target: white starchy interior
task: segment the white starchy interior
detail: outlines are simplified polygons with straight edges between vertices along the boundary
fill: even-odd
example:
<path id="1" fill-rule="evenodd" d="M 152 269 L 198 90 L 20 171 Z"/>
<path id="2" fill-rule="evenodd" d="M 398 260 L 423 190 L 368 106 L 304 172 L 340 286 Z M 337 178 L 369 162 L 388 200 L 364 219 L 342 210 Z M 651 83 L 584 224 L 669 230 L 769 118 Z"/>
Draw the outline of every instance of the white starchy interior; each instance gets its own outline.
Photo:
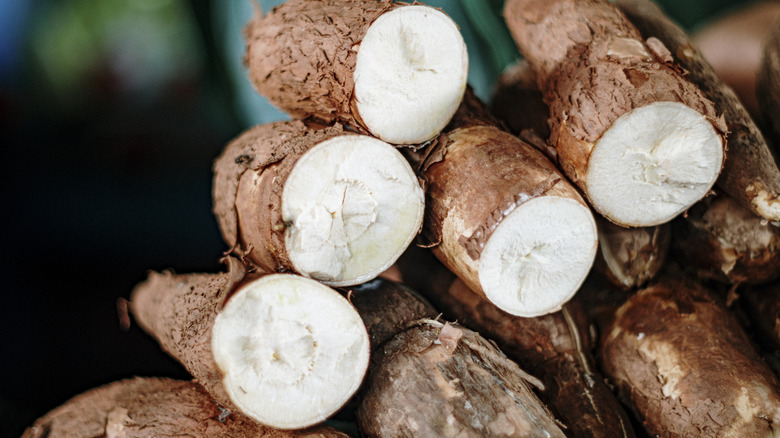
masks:
<path id="1" fill-rule="evenodd" d="M 221 313 L 217 316 L 212 333 L 212 349 L 215 361 L 223 377 L 223 385 L 232 402 L 247 415 L 265 425 L 283 429 L 302 428 L 321 422 L 334 413 L 357 391 L 367 369 L 369 357 L 369 338 L 361 319 L 351 304 L 337 292 L 313 280 L 291 274 L 274 274 L 265 276 L 242 288 L 229 299 Z"/>
<path id="2" fill-rule="evenodd" d="M 657 102 L 633 110 L 619 117 L 596 144 L 591 155 L 585 179 L 587 196 L 595 209 L 616 223 L 626 226 L 649 226 L 661 224 L 669 221 L 706 195 L 717 179 L 723 162 L 723 141 L 709 121 L 697 111 L 677 102 Z"/>
<path id="3" fill-rule="evenodd" d="M 455 23 L 445 14 L 435 9 L 425 6 L 414 5 L 397 8 L 380 16 L 368 29 L 359 47 L 354 75 L 354 93 L 358 114 L 369 131 L 378 138 L 393 144 L 414 144 L 424 142 L 434 137 L 445 127 L 456 111 L 465 92 L 468 69 L 468 57 L 465 43 Z"/>
<path id="4" fill-rule="evenodd" d="M 595 258 L 597 246 L 597 231 L 593 215 L 587 207 L 573 199 L 554 196 L 540 196 L 518 206 L 502 220 L 486 243 L 480 255 L 478 273 L 480 283 L 487 298 L 498 307 L 511 314 L 526 317 L 535 317 L 556 311 L 573 296 L 589 272 Z"/>
<path id="5" fill-rule="evenodd" d="M 321 143 L 305 153 L 298 161 L 287 179 L 282 195 L 282 217 L 286 224 L 286 248 L 294 268 L 302 274 L 334 286 L 356 285 L 370 280 L 392 265 L 411 242 L 421 227 L 424 209 L 424 194 L 410 165 L 398 151 L 388 144 L 371 137 L 359 135 L 342 135 Z"/>

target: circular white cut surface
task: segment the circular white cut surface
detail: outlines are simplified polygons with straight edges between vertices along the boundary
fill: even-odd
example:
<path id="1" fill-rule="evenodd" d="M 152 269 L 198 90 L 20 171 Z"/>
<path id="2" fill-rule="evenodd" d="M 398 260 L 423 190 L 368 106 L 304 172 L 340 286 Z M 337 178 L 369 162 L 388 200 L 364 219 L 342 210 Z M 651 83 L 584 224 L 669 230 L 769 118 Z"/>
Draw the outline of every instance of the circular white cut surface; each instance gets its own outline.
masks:
<path id="1" fill-rule="evenodd" d="M 595 258 L 597 246 L 597 231 L 593 215 L 586 206 L 572 199 L 554 196 L 539 196 L 520 205 L 502 220 L 486 243 L 480 255 L 478 273 L 480 283 L 487 298 L 498 307 L 511 314 L 524 317 L 536 317 L 556 311 L 573 296 L 588 274 Z"/>
<path id="2" fill-rule="evenodd" d="M 397 8 L 380 16 L 368 29 L 359 47 L 354 75 L 354 93 L 358 114 L 369 131 L 378 138 L 393 144 L 414 144 L 424 142 L 434 137 L 445 127 L 456 111 L 465 92 L 468 69 L 468 57 L 465 43 L 456 25 L 446 14 L 430 7 L 414 5 Z"/>
<path id="3" fill-rule="evenodd" d="M 596 144 L 591 155 L 586 175 L 586 194 L 596 210 L 613 221 L 624 226 L 651 226 L 666 223 L 706 195 L 717 179 L 723 162 L 723 141 L 709 121 L 697 111 L 677 102 L 657 102 L 633 110 L 619 117 Z"/>
<path id="4" fill-rule="evenodd" d="M 351 304 L 337 292 L 313 280 L 290 274 L 274 274 L 265 276 L 242 288 L 228 300 L 222 312 L 217 316 L 212 333 L 212 349 L 215 361 L 223 376 L 223 385 L 232 402 L 247 415 L 265 425 L 283 429 L 302 428 L 321 422 L 338 410 L 357 390 L 367 369 L 369 357 L 369 338 L 361 319 Z"/>
<path id="5" fill-rule="evenodd" d="M 424 208 L 424 195 L 417 178 L 410 165 L 396 149 L 386 143 L 371 137 L 359 135 L 342 135 L 321 143 L 305 153 L 295 165 L 286 182 L 282 195 L 282 218 L 287 223 L 286 248 L 294 268 L 303 275 L 311 277 L 333 286 L 355 285 L 370 280 L 392 265 L 414 238 L 422 223 Z"/>

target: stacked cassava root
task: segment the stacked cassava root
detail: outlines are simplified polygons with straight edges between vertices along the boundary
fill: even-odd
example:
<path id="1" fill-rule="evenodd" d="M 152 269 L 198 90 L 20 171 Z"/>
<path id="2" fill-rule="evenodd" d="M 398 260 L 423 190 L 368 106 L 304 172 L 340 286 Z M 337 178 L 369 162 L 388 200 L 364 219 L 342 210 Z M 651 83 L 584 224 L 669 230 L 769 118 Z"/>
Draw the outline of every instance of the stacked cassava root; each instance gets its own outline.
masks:
<path id="1" fill-rule="evenodd" d="M 336 414 L 354 424 L 364 436 L 534 436 L 634 437 L 636 425 L 657 436 L 780 436 L 780 384 L 717 292 L 728 288 L 732 299 L 748 283 L 742 321 L 758 317 L 750 326 L 777 348 L 777 286 L 757 286 L 775 280 L 780 270 L 780 231 L 768 222 L 780 220 L 780 172 L 756 124 L 679 29 L 647 0 L 506 0 L 505 20 L 527 62 L 502 82 L 517 98 L 495 98 L 496 118 L 465 86 L 469 59 L 457 26 L 442 12 L 423 5 L 367 0 L 290 0 L 264 15 L 259 12 L 246 29 L 248 72 L 258 91 L 295 119 L 252 127 L 231 141 L 214 163 L 213 209 L 228 249 L 223 272 L 206 274 L 153 273 L 131 293 L 129 308 L 138 324 L 193 375 L 194 383 L 145 378 L 123 381 L 83 394 L 37 421 L 25 436 L 83 435 L 128 436 L 344 436 L 321 423 Z M 377 276 L 393 266 L 414 289 Z M 100 407 L 90 416 L 79 414 L 92 402 Z"/>

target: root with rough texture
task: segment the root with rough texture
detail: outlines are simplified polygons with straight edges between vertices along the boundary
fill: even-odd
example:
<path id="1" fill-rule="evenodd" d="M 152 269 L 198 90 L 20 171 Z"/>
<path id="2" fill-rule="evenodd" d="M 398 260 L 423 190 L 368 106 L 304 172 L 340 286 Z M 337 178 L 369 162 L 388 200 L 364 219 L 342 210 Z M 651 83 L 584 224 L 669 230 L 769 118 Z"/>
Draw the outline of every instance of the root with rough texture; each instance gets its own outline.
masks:
<path id="1" fill-rule="evenodd" d="M 630 289 L 642 286 L 655 277 L 664 265 L 670 244 L 671 238 L 671 228 L 666 224 L 651 227 L 629 228 L 619 227 L 604 219 L 597 218 L 599 233 L 599 254 L 596 260 L 595 267 L 606 275 L 611 282 L 623 289 Z"/>
<path id="2" fill-rule="evenodd" d="M 289 0 L 263 17 L 256 16 L 247 29 L 248 46 L 246 60 L 251 78 L 257 89 L 273 103 L 296 118 L 314 117 L 329 122 L 337 120 L 393 144 L 415 144 L 424 142 L 439 134 L 455 112 L 466 88 L 468 61 L 465 44 L 455 23 L 440 10 L 420 5 L 406 5 L 387 1 L 339 0 Z"/>
<path id="3" fill-rule="evenodd" d="M 762 218 L 772 221 L 780 221 L 780 170 L 763 135 L 733 90 L 721 80 L 699 50 L 693 44 L 683 29 L 673 22 L 650 0 L 617 0 L 616 4 L 638 28 L 645 38 L 657 38 L 668 48 L 677 63 L 688 72 L 687 78 L 699 87 L 706 96 L 713 101 L 717 110 L 722 113 L 729 133 L 727 144 L 728 152 L 717 185 L 740 204 Z M 776 73 L 771 80 L 776 82 Z"/>
<path id="4" fill-rule="evenodd" d="M 675 220 L 673 227 L 675 237 L 673 246 L 680 259 L 685 260 L 685 265 L 696 269 L 701 277 L 710 278 L 733 284 L 760 284 L 768 282 L 780 276 L 780 229 L 771 225 L 726 195 L 720 195 L 702 201 L 689 210 L 688 214 Z"/>
<path id="5" fill-rule="evenodd" d="M 423 294 L 441 311 L 446 319 L 452 319 L 496 342 L 501 351 L 528 373 L 540 379 L 544 385 L 544 391 L 538 391 L 539 397 L 564 424 L 571 436 L 580 436 L 613 438 L 634 436 L 628 416 L 596 370 L 590 344 L 585 316 L 579 307 L 567 303 L 560 312 L 533 318 L 518 317 L 506 313 L 474 293 L 435 260 L 429 260 L 426 264 L 425 286 L 419 287 Z"/>
<path id="6" fill-rule="evenodd" d="M 617 9 L 606 0 L 508 0 L 503 11 L 507 24 L 520 50 L 537 73 L 540 88 L 550 109 L 551 125 L 550 143 L 556 147 L 560 167 L 583 192 L 594 209 L 613 222 L 625 226 L 651 226 L 667 222 L 706 195 L 717 179 L 723 163 L 725 125 L 712 104 L 673 64 L 666 48 L 657 39 L 643 40 L 639 33 Z"/>
<path id="7" fill-rule="evenodd" d="M 468 95 L 462 108 L 442 135 L 423 151 L 416 164 L 426 184 L 426 215 L 422 236 L 424 245 L 431 246 L 437 257 L 473 290 L 482 295 L 506 312 L 521 316 L 537 316 L 556 311 L 574 294 L 592 266 L 597 246 L 596 226 L 592 213 L 574 188 L 542 153 L 523 141 L 491 124 L 488 114 L 480 102 Z"/>
<path id="8" fill-rule="evenodd" d="M 122 438 L 138 438 L 172 436 L 213 437 L 320 438 L 349 436 L 327 426 L 320 426 L 298 431 L 280 431 L 263 426 L 237 413 L 228 411 L 218 405 L 201 386 L 194 382 L 178 381 L 165 378 L 134 378 L 116 382 L 90 390 L 73 398 L 39 419 L 23 434 L 22 438 L 91 437 Z"/>
<path id="9" fill-rule="evenodd" d="M 668 437 L 762 437 L 777 436 L 780 432 L 780 383 L 758 354 L 735 318 L 700 285 L 681 280 L 666 278 L 638 292 L 616 311 L 614 323 L 602 339 L 600 354 L 603 369 L 617 389 L 624 402 L 630 406 L 650 434 Z"/>
<path id="10" fill-rule="evenodd" d="M 499 351 L 493 344 L 474 332 L 454 324 L 423 320 L 394 337 L 375 354 L 358 410 L 358 419 L 362 432 L 368 436 L 400 436 L 476 437 L 489 436 L 562 437 L 563 433 L 552 416 L 527 386 L 526 379 L 536 382 Z"/>
<path id="11" fill-rule="evenodd" d="M 140 326 L 158 340 L 164 350 L 180 361 L 198 382 L 221 404 L 230 410 L 240 412 L 262 424 L 281 429 L 300 429 L 323 421 L 338 410 L 357 390 L 367 369 L 369 353 L 369 338 L 357 312 L 339 293 L 313 280 L 290 274 L 272 274 L 244 278 L 243 264 L 230 258 L 230 268 L 227 273 L 174 275 L 170 273 L 151 273 L 147 280 L 136 287 L 131 296 L 130 307 Z"/>
<path id="12" fill-rule="evenodd" d="M 402 155 L 390 145 L 372 137 L 345 132 L 339 125 L 319 130 L 309 128 L 302 122 L 294 120 L 253 127 L 228 144 L 214 165 L 214 211 L 224 238 L 238 255 L 245 255 L 265 271 L 292 271 L 333 286 L 355 285 L 370 280 L 389 268 L 412 241 L 421 227 L 424 209 L 424 195 L 414 172 Z"/>

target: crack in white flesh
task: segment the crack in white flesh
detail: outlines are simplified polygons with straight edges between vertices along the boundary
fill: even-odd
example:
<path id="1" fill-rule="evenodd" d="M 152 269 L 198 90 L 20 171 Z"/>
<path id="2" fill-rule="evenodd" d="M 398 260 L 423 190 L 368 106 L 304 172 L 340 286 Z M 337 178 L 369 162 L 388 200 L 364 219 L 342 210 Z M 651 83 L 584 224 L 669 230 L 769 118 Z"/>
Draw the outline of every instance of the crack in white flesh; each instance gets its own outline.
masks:
<path id="1" fill-rule="evenodd" d="M 520 205 L 501 221 L 485 245 L 479 260 L 478 274 L 480 283 L 487 298 L 498 307 L 511 314 L 524 317 L 536 317 L 556 311 L 573 296 L 586 277 L 594 261 L 597 247 L 597 233 L 595 221 L 591 212 L 586 206 L 572 199 L 554 196 L 540 196 Z"/>
<path id="2" fill-rule="evenodd" d="M 720 172 L 723 160 L 723 141 L 709 121 L 697 111 L 677 102 L 657 102 L 633 110 L 617 119 L 596 144 L 591 155 L 585 179 L 587 196 L 594 208 L 613 221 L 624 226 L 649 226 L 661 224 L 669 221 L 706 195 L 715 182 Z"/>
<path id="3" fill-rule="evenodd" d="M 345 135 L 327 140 L 314 147 L 299 159 L 286 181 L 282 196 L 282 217 L 286 224 L 286 248 L 294 268 L 303 275 L 314 278 L 333 286 L 346 286 L 362 283 L 375 277 L 392 265 L 411 242 L 421 226 L 424 208 L 424 196 L 416 176 L 408 163 L 396 149 L 384 142 L 367 136 Z"/>
<path id="4" fill-rule="evenodd" d="M 415 5 L 397 8 L 379 17 L 369 28 L 359 47 L 354 76 L 354 90 L 358 115 L 371 133 L 382 140 L 395 144 L 413 144 L 425 142 L 437 135 L 447 124 L 457 110 L 465 91 L 468 69 L 468 57 L 465 44 L 456 24 L 445 14 L 431 7 Z"/>
<path id="5" fill-rule="evenodd" d="M 217 316 L 212 333 L 212 349 L 215 361 L 223 377 L 223 385 L 232 402 L 247 415 L 265 425 L 283 429 L 303 428 L 323 421 L 338 410 L 357 390 L 367 369 L 369 357 L 369 338 L 361 319 L 351 304 L 335 291 L 313 280 L 290 274 L 271 274 L 263 277 L 244 287 L 228 300 L 222 312 Z"/>

